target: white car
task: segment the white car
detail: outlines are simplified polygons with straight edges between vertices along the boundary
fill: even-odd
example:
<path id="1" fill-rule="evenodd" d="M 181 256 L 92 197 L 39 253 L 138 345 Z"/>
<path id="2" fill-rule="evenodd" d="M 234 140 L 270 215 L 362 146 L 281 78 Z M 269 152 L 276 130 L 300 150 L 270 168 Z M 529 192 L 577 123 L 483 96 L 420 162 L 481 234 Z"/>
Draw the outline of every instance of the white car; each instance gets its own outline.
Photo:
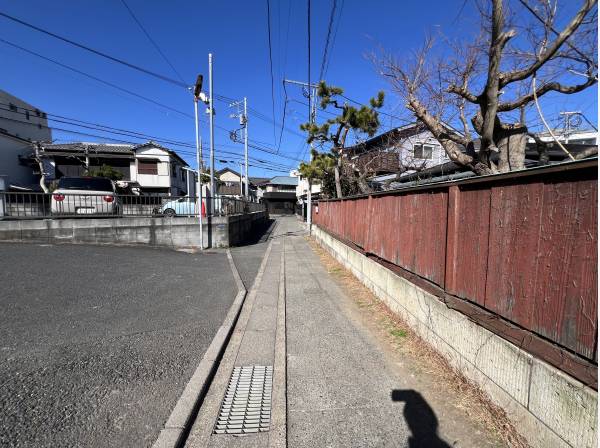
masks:
<path id="1" fill-rule="evenodd" d="M 52 193 L 51 206 L 51 213 L 54 215 L 121 215 L 122 211 L 122 205 L 116 193 L 114 182 L 109 179 L 102 177 L 64 177 L 59 180 L 57 189 Z"/>

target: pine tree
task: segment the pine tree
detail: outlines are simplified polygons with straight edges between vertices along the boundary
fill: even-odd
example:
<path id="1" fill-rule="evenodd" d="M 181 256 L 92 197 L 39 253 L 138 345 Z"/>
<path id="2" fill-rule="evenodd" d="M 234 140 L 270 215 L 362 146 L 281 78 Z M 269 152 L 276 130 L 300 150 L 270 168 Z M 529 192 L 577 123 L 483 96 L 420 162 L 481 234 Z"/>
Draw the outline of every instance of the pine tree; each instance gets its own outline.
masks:
<path id="1" fill-rule="evenodd" d="M 333 162 L 333 170 L 336 195 L 339 199 L 344 196 L 342 186 L 343 151 L 345 147 L 347 136 L 350 130 L 372 137 L 377 131 L 380 125 L 378 111 L 383 105 L 384 99 L 384 91 L 379 91 L 376 97 L 370 99 L 370 106 L 363 105 L 359 108 L 352 106 L 345 102 L 341 105 L 337 98 L 343 94 L 343 89 L 335 86 L 329 86 L 322 80 L 317 88 L 317 95 L 320 100 L 320 106 L 324 111 L 329 107 L 339 110 L 339 115 L 326 121 L 320 125 L 313 123 L 306 123 L 301 125 L 301 129 L 308 133 L 308 144 L 315 141 L 321 144 L 332 143 L 331 152 L 327 155 Z M 326 162 L 324 158 L 319 163 Z M 328 174 L 324 170 L 323 175 Z M 318 169 L 314 173 L 319 173 Z"/>

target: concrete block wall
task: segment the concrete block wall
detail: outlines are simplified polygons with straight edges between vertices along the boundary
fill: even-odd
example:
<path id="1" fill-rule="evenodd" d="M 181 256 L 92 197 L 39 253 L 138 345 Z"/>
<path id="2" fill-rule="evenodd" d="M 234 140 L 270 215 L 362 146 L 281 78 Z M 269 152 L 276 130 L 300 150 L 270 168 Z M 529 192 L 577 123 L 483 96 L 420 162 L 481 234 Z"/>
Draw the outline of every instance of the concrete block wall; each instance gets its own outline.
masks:
<path id="1" fill-rule="evenodd" d="M 438 298 L 343 243 L 317 227 L 313 225 L 313 234 L 318 242 L 392 310 L 405 320 L 415 332 L 444 356 L 453 367 L 488 394 L 491 400 L 505 410 L 519 432 L 526 437 L 532 447 L 575 448 L 597 448 L 597 392 L 546 363 L 532 356 L 506 340 L 471 321 L 462 313 L 448 308 Z"/>
<path id="2" fill-rule="evenodd" d="M 138 218 L 96 218 L 64 219 L 0 221 L 0 241 L 14 241 L 52 243 L 109 244 L 139 244 L 179 248 L 199 246 L 200 238 L 199 226 L 197 218 L 158 218 L 140 217 Z M 248 237 L 257 225 L 267 218 L 263 211 L 246 214 L 211 218 L 210 222 L 203 222 L 204 244 L 212 243 L 212 247 L 227 247 L 238 244 Z"/>

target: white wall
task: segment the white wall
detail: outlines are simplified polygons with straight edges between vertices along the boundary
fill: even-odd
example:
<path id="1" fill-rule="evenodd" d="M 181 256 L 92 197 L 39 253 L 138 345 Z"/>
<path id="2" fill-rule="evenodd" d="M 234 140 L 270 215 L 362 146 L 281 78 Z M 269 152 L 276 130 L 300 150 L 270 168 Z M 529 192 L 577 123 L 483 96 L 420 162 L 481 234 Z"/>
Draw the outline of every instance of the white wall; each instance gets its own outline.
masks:
<path id="1" fill-rule="evenodd" d="M 27 142 L 4 135 L 0 133 L 0 175 L 5 178 L 5 187 L 7 188 L 11 185 L 16 185 L 24 187 L 31 187 L 37 183 L 32 168 L 19 163 L 19 156 L 24 157 L 28 156 L 32 151 L 32 146 Z"/>
<path id="2" fill-rule="evenodd" d="M 0 129 L 4 129 L 9 134 L 26 140 L 51 142 L 51 131 L 47 126 L 47 121 L 46 114 L 30 104 L 4 91 L 0 90 Z M 9 103 L 16 107 L 16 111 L 10 109 Z M 39 114 L 30 110 L 38 110 Z"/>
<path id="3" fill-rule="evenodd" d="M 424 169 L 439 165 L 450 161 L 443 148 L 441 145 L 433 136 L 429 131 L 425 131 L 402 140 L 397 145 L 401 166 L 416 166 Z M 431 145 L 433 148 L 431 159 L 419 159 L 414 156 L 414 145 L 421 144 Z M 409 174 L 415 172 L 415 170 L 410 170 L 403 174 Z"/>
<path id="4" fill-rule="evenodd" d="M 308 183 L 308 179 L 299 176 L 298 185 L 296 188 L 296 196 L 299 197 L 307 194 L 309 185 Z M 311 192 L 313 195 L 321 192 L 321 185 L 319 181 L 312 181 L 311 188 Z"/>
<path id="5" fill-rule="evenodd" d="M 220 175 L 219 176 L 219 180 L 223 181 L 224 182 L 240 182 L 240 176 L 236 175 L 236 174 L 229 171 L 226 171 Z"/>
<path id="6" fill-rule="evenodd" d="M 136 159 L 130 164 L 131 180 L 139 183 L 142 188 L 169 188 L 171 194 L 177 195 L 179 190 L 186 192 L 187 190 L 185 174 L 182 180 L 181 172 L 183 164 L 176 158 L 163 149 L 151 146 L 146 146 L 136 150 Z M 157 174 L 139 174 L 138 169 L 138 161 L 143 159 L 153 160 L 157 160 Z M 176 175 L 172 177 L 172 165 L 174 165 Z"/>
<path id="7" fill-rule="evenodd" d="M 33 173 L 32 168 L 19 163 L 19 156 L 25 157 L 31 154 L 33 148 L 27 141 L 52 141 L 51 131 L 47 126 L 46 114 L 41 111 L 35 112 L 36 108 L 30 104 L 15 97 L 6 92 L 0 90 L 0 175 L 6 176 L 6 183 L 26 187 L 32 187 L 39 184 Z M 10 104 L 14 106 L 17 110 L 11 110 Z"/>

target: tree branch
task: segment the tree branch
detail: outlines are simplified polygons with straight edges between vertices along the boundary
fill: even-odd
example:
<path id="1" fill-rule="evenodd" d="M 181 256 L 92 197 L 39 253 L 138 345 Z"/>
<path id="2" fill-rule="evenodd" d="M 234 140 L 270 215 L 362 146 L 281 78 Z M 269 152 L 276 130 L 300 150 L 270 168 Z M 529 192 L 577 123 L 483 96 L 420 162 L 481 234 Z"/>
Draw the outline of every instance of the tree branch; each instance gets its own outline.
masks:
<path id="1" fill-rule="evenodd" d="M 590 58 L 583 52 L 581 51 L 567 39 L 565 44 L 568 46 L 583 59 L 581 62 L 589 63 L 592 66 L 597 68 L 597 63 Z M 535 18 L 545 26 L 547 25 L 546 21 L 528 4 L 526 0 L 518 0 Z M 548 27 L 555 35 L 559 34 L 553 26 L 548 25 Z"/>
<path id="2" fill-rule="evenodd" d="M 551 82 L 543 85 L 536 90 L 535 94 L 538 98 L 543 95 L 551 91 L 554 91 L 565 94 L 573 94 L 581 91 L 597 83 L 596 78 L 591 77 L 584 83 L 571 86 L 566 86 L 557 82 Z M 513 110 L 530 103 L 534 101 L 534 94 L 532 92 L 513 101 L 509 102 L 500 103 L 498 107 L 498 112 L 504 112 Z"/>
<path id="3" fill-rule="evenodd" d="M 545 50 L 537 58 L 535 62 L 525 69 L 508 72 L 500 74 L 500 89 L 508 84 L 525 79 L 531 76 L 551 58 L 552 58 L 559 49 L 578 28 L 581 24 L 586 16 L 596 4 L 598 0 L 586 0 L 578 12 L 564 29 L 560 32 L 555 40 L 547 45 Z"/>
<path id="4" fill-rule="evenodd" d="M 447 90 L 449 93 L 453 93 L 458 95 L 465 99 L 465 100 L 475 104 L 477 104 L 479 100 L 477 96 L 472 93 L 465 87 L 460 87 L 454 84 L 451 84 L 448 88 Z"/>

